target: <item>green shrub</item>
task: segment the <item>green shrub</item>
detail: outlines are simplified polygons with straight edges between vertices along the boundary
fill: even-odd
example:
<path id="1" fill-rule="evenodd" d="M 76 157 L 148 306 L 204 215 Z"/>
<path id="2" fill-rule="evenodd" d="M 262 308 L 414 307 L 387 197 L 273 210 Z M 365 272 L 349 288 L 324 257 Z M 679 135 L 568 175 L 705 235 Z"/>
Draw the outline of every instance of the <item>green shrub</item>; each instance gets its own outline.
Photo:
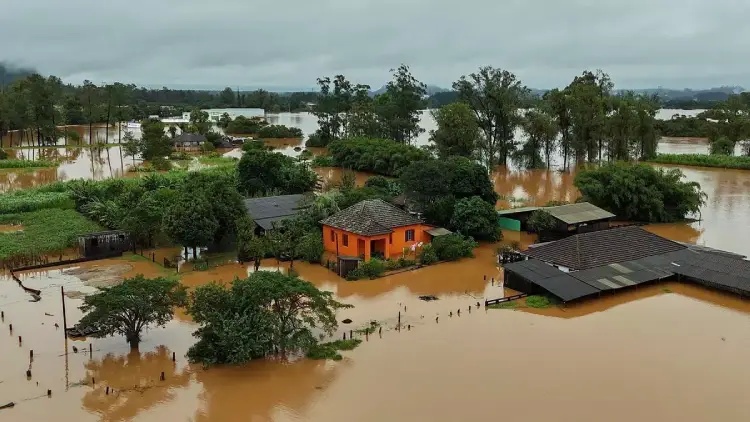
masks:
<path id="1" fill-rule="evenodd" d="M 329 155 L 319 155 L 312 158 L 311 165 L 314 167 L 334 167 L 335 163 L 333 157 Z"/>
<path id="2" fill-rule="evenodd" d="M 532 296 L 528 296 L 525 301 L 527 306 L 533 308 L 547 308 L 553 305 L 553 303 L 548 297 L 542 296 L 538 296 L 534 295 Z"/>
<path id="3" fill-rule="evenodd" d="M 37 211 L 43 209 L 59 208 L 60 209 L 73 209 L 75 205 L 68 192 L 47 192 L 23 190 L 0 195 L 0 214 L 8 214 Z"/>
<path id="4" fill-rule="evenodd" d="M 321 136 L 318 132 L 316 132 L 310 135 L 309 135 L 307 140 L 305 144 L 306 147 L 313 147 L 324 148 L 328 146 L 328 142 L 327 142 L 325 137 Z"/>
<path id="5" fill-rule="evenodd" d="M 347 280 L 357 280 L 366 278 L 373 279 L 380 277 L 386 270 L 386 263 L 382 260 L 373 258 L 368 261 L 361 263 L 358 267 L 347 274 Z"/>
<path id="6" fill-rule="evenodd" d="M 361 344 L 362 340 L 358 339 L 350 339 L 346 340 L 338 340 L 324 343 L 320 343 L 311 347 L 306 356 L 310 359 L 325 360 L 340 360 L 343 358 L 339 351 L 347 351 L 352 350 Z"/>
<path id="7" fill-rule="evenodd" d="M 243 143 L 242 148 L 243 151 L 246 152 L 265 151 L 266 149 L 265 145 L 263 141 L 253 140 L 248 140 Z"/>
<path id="8" fill-rule="evenodd" d="M 429 159 L 429 153 L 419 148 L 386 139 L 362 138 L 351 138 L 332 142 L 327 148 L 337 166 L 360 171 L 365 171 L 390 176 L 396 176 L 400 170 L 415 162 Z"/>
<path id="9" fill-rule="evenodd" d="M 385 261 L 386 271 L 392 271 L 415 266 L 418 263 L 414 260 L 407 259 L 404 257 L 400 257 L 397 259 L 389 259 Z"/>
<path id="10" fill-rule="evenodd" d="M 210 142 L 204 142 L 200 147 L 200 151 L 205 154 L 206 153 L 210 153 L 216 151 L 216 148 L 214 144 Z"/>
<path id="11" fill-rule="evenodd" d="M 478 244 L 472 239 L 455 233 L 436 237 L 432 240 L 431 244 L 439 260 L 444 261 L 452 261 L 467 257 L 473 257 L 473 250 Z"/>
<path id="12" fill-rule="evenodd" d="M 287 138 L 299 138 L 303 137 L 303 133 L 301 129 L 294 127 L 289 127 L 282 125 L 269 125 L 261 128 L 257 133 L 258 137 L 262 139 Z"/>
<path id="13" fill-rule="evenodd" d="M 187 161 L 192 160 L 193 156 L 186 152 L 182 151 L 175 151 L 177 152 L 173 152 L 170 156 L 170 160 L 181 161 Z"/>
<path id="14" fill-rule="evenodd" d="M 530 230 L 537 233 L 544 231 L 554 229 L 557 225 L 557 221 L 552 215 L 542 209 L 533 211 L 527 221 L 527 225 Z"/>
<path id="15" fill-rule="evenodd" d="M 421 265 L 431 265 L 439 261 L 439 258 L 437 254 L 433 245 L 431 244 L 425 244 L 422 248 L 419 258 Z"/>
<path id="16" fill-rule="evenodd" d="M 0 160 L 6 160 L 8 157 L 8 155 L 6 151 L 2 149 L 0 149 Z"/>
<path id="17" fill-rule="evenodd" d="M 165 159 L 161 157 L 156 157 L 150 161 L 150 163 L 156 171 L 166 171 L 171 169 L 172 167 L 172 163 L 168 160 Z"/>
<path id="18" fill-rule="evenodd" d="M 267 125 L 267 123 L 263 117 L 253 117 L 249 118 L 244 116 L 237 116 L 235 119 L 228 123 L 225 132 L 232 134 L 257 134 L 261 128 Z"/>
<path id="19" fill-rule="evenodd" d="M 303 260 L 312 263 L 320 263 L 324 252 L 324 245 L 321 231 L 316 229 L 316 230 L 303 236 L 300 242 L 298 252 Z"/>
<path id="20" fill-rule="evenodd" d="M 700 154 L 658 154 L 656 158 L 649 160 L 649 162 L 663 164 L 687 165 L 694 166 L 734 169 L 750 169 L 750 156 L 733 156 L 716 154 L 712 155 Z"/>

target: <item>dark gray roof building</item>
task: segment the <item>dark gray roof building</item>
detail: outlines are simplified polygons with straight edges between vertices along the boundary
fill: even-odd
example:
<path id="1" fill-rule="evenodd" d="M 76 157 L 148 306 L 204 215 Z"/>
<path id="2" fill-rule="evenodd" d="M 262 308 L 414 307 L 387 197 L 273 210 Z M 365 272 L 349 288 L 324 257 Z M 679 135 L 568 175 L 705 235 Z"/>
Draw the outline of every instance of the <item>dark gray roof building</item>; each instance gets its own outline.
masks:
<path id="1" fill-rule="evenodd" d="M 379 199 L 373 200 L 364 200 L 341 211 L 321 221 L 321 224 L 327 225 L 342 230 L 365 236 L 376 236 L 391 233 L 393 228 L 419 224 L 422 224 L 421 220 L 402 210 L 391 204 Z"/>
<path id="2" fill-rule="evenodd" d="M 673 277 L 680 281 L 688 281 L 750 297 L 750 263 L 744 256 L 704 247 L 681 244 L 650 233 L 638 227 L 630 226 L 577 235 L 529 249 L 525 254 L 531 259 L 504 265 L 505 285 L 510 288 L 532 294 L 550 294 L 565 302 L 589 296 Z"/>
<path id="3" fill-rule="evenodd" d="M 194 133 L 183 133 L 173 138 L 173 145 L 199 145 L 207 141 L 206 136 L 200 134 Z"/>
<path id="4" fill-rule="evenodd" d="M 300 211 L 306 207 L 306 195 L 302 194 L 296 194 L 294 195 L 286 195 L 256 198 L 252 198 L 244 200 L 244 204 L 249 216 L 253 219 L 256 224 L 264 230 L 269 230 L 273 228 L 273 223 L 282 221 L 296 216 Z"/>
<path id="5" fill-rule="evenodd" d="M 544 208 L 542 209 L 551 215 L 555 218 L 565 223 L 570 225 L 593 221 L 610 219 L 616 216 L 605 210 L 587 202 L 576 203 Z"/>

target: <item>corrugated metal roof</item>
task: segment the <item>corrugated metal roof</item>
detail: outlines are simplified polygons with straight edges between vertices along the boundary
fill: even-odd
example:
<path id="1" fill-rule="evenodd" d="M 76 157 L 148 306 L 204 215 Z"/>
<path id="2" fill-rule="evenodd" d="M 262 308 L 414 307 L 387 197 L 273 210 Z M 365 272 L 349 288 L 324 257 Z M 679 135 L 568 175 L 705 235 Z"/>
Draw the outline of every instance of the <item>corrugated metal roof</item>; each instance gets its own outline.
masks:
<path id="1" fill-rule="evenodd" d="M 568 224 L 575 224 L 612 218 L 616 215 L 587 202 L 583 202 L 581 203 L 576 203 L 544 208 L 544 211 L 556 218 Z"/>
<path id="2" fill-rule="evenodd" d="M 244 204 L 247 211 L 251 218 L 256 221 L 264 219 L 297 214 L 304 205 L 305 194 L 296 194 L 294 195 L 286 195 L 244 199 Z"/>
<path id="3" fill-rule="evenodd" d="M 580 281 L 573 277 L 568 273 L 563 272 L 556 268 L 541 261 L 532 259 L 504 265 L 504 269 L 515 273 L 529 281 L 540 286 L 561 300 L 565 302 L 582 298 L 591 295 L 599 293 L 600 289 L 595 288 L 586 283 Z"/>
<path id="4" fill-rule="evenodd" d="M 425 231 L 429 234 L 433 236 L 440 236 L 452 234 L 452 232 L 444 228 L 438 227 L 439 228 L 435 228 Z"/>
<path id="5" fill-rule="evenodd" d="M 508 215 L 516 214 L 517 213 L 532 212 L 536 210 L 542 209 L 544 207 L 538 206 L 530 206 L 526 207 L 522 207 L 506 209 L 497 211 L 497 215 L 501 216 Z"/>

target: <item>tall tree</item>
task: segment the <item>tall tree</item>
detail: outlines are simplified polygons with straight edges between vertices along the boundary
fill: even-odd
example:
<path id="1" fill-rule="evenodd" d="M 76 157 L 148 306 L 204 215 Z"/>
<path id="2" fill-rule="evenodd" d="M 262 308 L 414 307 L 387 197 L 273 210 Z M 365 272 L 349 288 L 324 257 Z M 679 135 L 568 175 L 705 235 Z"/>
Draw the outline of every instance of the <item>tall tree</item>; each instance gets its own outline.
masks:
<path id="1" fill-rule="evenodd" d="M 83 327 L 95 327 L 99 329 L 94 337 L 104 337 L 118 334 L 124 335 L 132 349 L 137 349 L 141 340 L 141 332 L 149 326 L 163 326 L 172 319 L 175 308 L 186 304 L 187 295 L 184 287 L 176 280 L 163 278 L 147 279 L 142 275 L 127 279 L 117 286 L 103 288 L 99 293 L 86 296 L 80 309 L 85 313 L 78 326 Z"/>
<path id="2" fill-rule="evenodd" d="M 431 111 L 433 117 L 437 125 L 437 129 L 430 132 L 430 139 L 434 144 L 438 157 L 445 158 L 452 156 L 461 156 L 469 158 L 473 157 L 479 141 L 480 133 L 476 118 L 472 110 L 466 103 L 456 102 Z"/>
<path id="3" fill-rule="evenodd" d="M 190 131 L 196 133 L 204 135 L 208 134 L 211 129 L 212 124 L 209 118 L 208 113 L 199 109 L 194 109 L 190 114 Z"/>
<path id="4" fill-rule="evenodd" d="M 211 204 L 202 194 L 188 195 L 181 193 L 173 204 L 164 215 L 163 226 L 167 235 L 185 248 L 192 248 L 194 258 L 197 257 L 197 248 L 208 245 L 213 241 L 215 234 L 219 227 L 219 223 L 212 213 Z"/>
<path id="5" fill-rule="evenodd" d="M 605 148 L 606 128 L 606 120 L 611 107 L 611 93 L 613 85 L 608 75 L 599 70 L 595 72 L 584 71 L 581 76 L 577 76 L 566 89 L 570 96 L 571 101 L 572 147 L 578 163 L 583 162 L 587 159 L 592 162 L 597 160 L 601 161 L 603 152 Z"/>
<path id="6" fill-rule="evenodd" d="M 142 122 L 141 131 L 142 131 L 141 140 L 141 155 L 144 160 L 152 160 L 169 156 L 172 151 L 172 143 L 165 133 L 165 124 L 159 120 L 153 119 L 147 119 Z"/>
<path id="7" fill-rule="evenodd" d="M 527 166 L 531 168 L 535 168 L 540 167 L 542 163 L 538 162 L 539 158 L 543 153 L 546 166 L 549 169 L 552 154 L 556 151 L 557 147 L 558 128 L 557 123 L 553 117 L 544 110 L 540 109 L 526 111 L 522 126 L 527 136 L 527 140 L 521 150 L 522 156 Z"/>
<path id="8" fill-rule="evenodd" d="M 480 68 L 478 72 L 462 77 L 453 84 L 453 88 L 459 93 L 459 97 L 469 105 L 475 113 L 478 124 L 484 135 L 479 142 L 479 149 L 481 157 L 488 168 L 492 169 L 497 164 L 505 165 L 509 156 L 516 148 L 514 133 L 520 122 L 520 110 L 529 91 L 511 72 L 487 66 Z"/>
<path id="9" fill-rule="evenodd" d="M 379 117 L 381 126 L 385 136 L 400 143 L 411 144 L 412 140 L 425 131 L 419 125 L 422 110 L 427 106 L 424 100 L 426 93 L 426 85 L 415 78 L 406 65 L 402 64 L 397 69 L 392 70 L 393 78 L 386 86 L 386 92 L 378 96 L 375 101 L 376 107 L 376 112 Z"/>

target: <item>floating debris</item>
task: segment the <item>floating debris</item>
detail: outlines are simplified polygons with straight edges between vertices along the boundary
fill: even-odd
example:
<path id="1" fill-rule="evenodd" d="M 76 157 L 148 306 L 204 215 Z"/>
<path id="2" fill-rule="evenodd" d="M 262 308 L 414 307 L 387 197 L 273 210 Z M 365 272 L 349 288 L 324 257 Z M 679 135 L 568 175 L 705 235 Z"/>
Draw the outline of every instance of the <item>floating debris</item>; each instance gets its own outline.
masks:
<path id="1" fill-rule="evenodd" d="M 437 297 L 433 295 L 422 295 L 424 296 L 419 296 L 419 299 L 425 301 L 433 301 L 438 300 L 438 297 Z"/>

